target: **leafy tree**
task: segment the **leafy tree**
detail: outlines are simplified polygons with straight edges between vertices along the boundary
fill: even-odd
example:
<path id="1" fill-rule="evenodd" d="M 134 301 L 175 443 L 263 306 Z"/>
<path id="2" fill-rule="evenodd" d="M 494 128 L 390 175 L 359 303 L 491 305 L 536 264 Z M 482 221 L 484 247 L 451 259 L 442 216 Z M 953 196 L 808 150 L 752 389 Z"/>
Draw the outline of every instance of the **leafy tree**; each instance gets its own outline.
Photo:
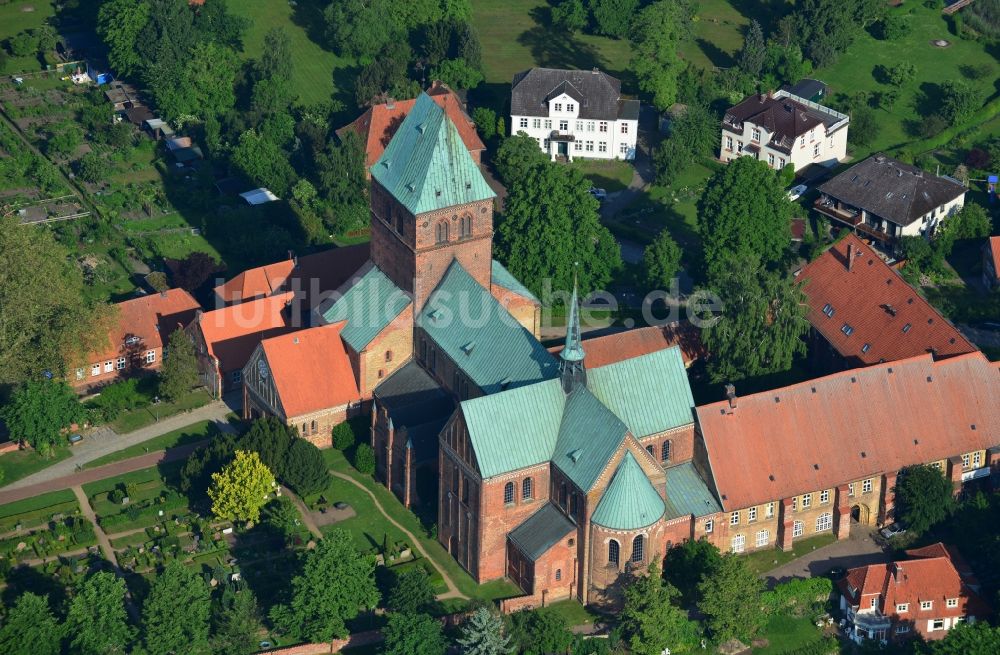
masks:
<path id="1" fill-rule="evenodd" d="M 213 485 L 208 489 L 208 495 L 212 502 L 212 512 L 217 518 L 222 519 L 255 522 L 259 519 L 260 509 L 265 504 L 274 484 L 274 477 L 270 470 L 262 463 L 256 452 L 250 451 L 236 450 L 234 460 L 220 472 L 212 474 Z"/>
<path id="2" fill-rule="evenodd" d="M 70 651 L 82 655 L 113 655 L 124 654 L 127 646 L 134 636 L 134 630 L 128 623 L 125 602 L 126 589 L 124 580 L 109 572 L 98 572 L 87 578 L 77 589 L 68 611 L 65 627 L 69 639 Z"/>
<path id="3" fill-rule="evenodd" d="M 779 185 L 774 171 L 763 162 L 747 157 L 739 157 L 711 177 L 698 204 L 698 228 L 704 244 L 704 253 L 710 281 L 729 271 L 730 260 L 735 259 L 759 261 L 766 265 L 779 261 L 787 250 L 790 239 L 790 222 L 792 207 L 783 188 Z"/>
<path id="4" fill-rule="evenodd" d="M 804 337 L 809 327 L 805 314 L 805 298 L 793 279 L 765 269 L 748 256 L 740 256 L 735 259 L 727 258 L 722 261 L 721 271 L 715 274 L 712 288 L 722 303 L 722 314 L 702 329 L 702 340 L 712 356 L 708 364 L 709 375 L 714 382 L 738 380 L 789 369 L 795 357 L 806 352 Z"/>
<path id="5" fill-rule="evenodd" d="M 319 449 L 312 443 L 303 439 L 296 439 L 291 445 L 287 452 L 282 470 L 282 480 L 300 496 L 310 496 L 326 489 L 329 481 L 329 476 L 325 462 Z"/>
<path id="6" fill-rule="evenodd" d="M 503 219 L 497 227 L 497 257 L 540 298 L 543 294 L 543 284 L 550 279 L 554 289 L 570 289 L 577 270 L 581 292 L 586 294 L 607 284 L 621 265 L 620 249 L 610 232 L 599 220 L 598 203 L 588 192 L 589 184 L 579 169 L 561 166 L 547 161 L 531 170 L 530 174 L 509 186 Z"/>
<path id="7" fill-rule="evenodd" d="M 648 574 L 637 576 L 624 588 L 624 602 L 619 618 L 620 631 L 631 652 L 637 655 L 659 655 L 667 650 L 676 651 L 694 646 L 700 637 L 698 624 L 689 620 L 686 612 L 672 603 L 679 596 L 679 592 L 663 580 L 658 560 L 649 566 Z"/>
<path id="8" fill-rule="evenodd" d="M 199 289 L 216 274 L 225 270 L 214 257 L 207 253 L 196 251 L 188 255 L 183 259 L 178 261 L 173 265 L 172 278 L 174 285 L 192 293 Z"/>
<path id="9" fill-rule="evenodd" d="M 256 73 L 259 79 L 271 79 L 288 80 L 292 77 L 293 65 L 291 50 L 291 40 L 284 28 L 279 26 L 269 29 L 265 35 L 263 48 L 260 59 L 256 66 Z"/>
<path id="10" fill-rule="evenodd" d="M 319 190 L 330 206 L 333 219 L 326 220 L 328 228 L 334 232 L 345 232 L 367 226 L 369 219 L 369 206 L 368 183 L 365 170 L 366 154 L 359 137 L 353 131 L 347 131 L 339 146 L 329 142 L 327 151 L 319 154 L 317 158 L 317 170 L 319 178 Z"/>
<path id="11" fill-rule="evenodd" d="M 473 89 L 483 81 L 484 77 L 481 71 L 472 67 L 462 58 L 444 60 L 431 70 L 431 78 L 445 82 L 444 83 L 455 89 Z"/>
<path id="12" fill-rule="evenodd" d="M 711 576 L 721 560 L 721 554 L 718 548 L 705 538 L 695 540 L 689 540 L 668 550 L 664 560 L 664 577 L 668 583 L 678 589 L 685 605 L 694 605 L 697 599 L 698 585 L 704 577 Z"/>
<path id="13" fill-rule="evenodd" d="M 670 129 L 670 139 L 679 142 L 683 147 L 696 156 L 712 156 L 718 151 L 719 142 L 718 118 L 705 106 L 698 104 L 692 104 L 683 113 L 671 122 Z"/>
<path id="14" fill-rule="evenodd" d="M 58 655 L 61 649 L 60 645 L 63 629 L 53 615 L 47 597 L 25 592 L 19 596 L 16 602 L 9 610 L 0 629 L 0 651 L 8 655 Z"/>
<path id="15" fill-rule="evenodd" d="M 747 642 L 759 631 L 765 619 L 762 595 L 765 584 L 750 567 L 745 559 L 730 553 L 723 555 L 720 562 L 710 576 L 706 576 L 699 585 L 700 601 L 697 608 L 708 617 L 707 625 L 715 640 L 724 641 L 734 638 Z"/>
<path id="16" fill-rule="evenodd" d="M 692 8 L 686 0 L 658 0 L 643 8 L 635 22 L 633 30 L 633 55 L 631 67 L 638 80 L 640 89 L 652 96 L 652 104 L 660 111 L 664 111 L 677 100 L 677 77 L 684 68 L 677 52 L 679 45 L 690 38 Z"/>
<path id="17" fill-rule="evenodd" d="M 176 93 L 167 93 L 165 89 L 160 98 L 165 113 L 172 117 L 189 114 L 201 117 L 218 117 L 235 106 L 234 84 L 239 65 L 236 54 L 230 49 L 217 43 L 208 42 L 198 44 L 193 47 L 185 68 L 183 80 L 175 89 Z"/>
<path id="18" fill-rule="evenodd" d="M 917 130 L 919 135 L 924 138 L 930 138 L 939 134 L 948 127 L 949 123 L 942 115 L 936 113 L 924 118 L 920 123 Z"/>
<path id="19" fill-rule="evenodd" d="M 486 107 L 478 107 L 472 112 L 472 117 L 480 134 L 484 140 L 492 139 L 496 132 L 497 116 L 495 111 Z"/>
<path id="20" fill-rule="evenodd" d="M 867 27 L 881 18 L 886 6 L 879 0 L 804 0 L 797 5 L 791 30 L 810 58 L 818 68 L 830 65 L 852 44 L 854 39 Z"/>
<path id="21" fill-rule="evenodd" d="M 895 495 L 895 516 L 905 524 L 910 531 L 917 535 L 922 534 L 934 525 L 948 517 L 955 509 L 953 486 L 940 470 L 928 465 L 917 465 L 905 468 L 900 472 L 893 490 Z"/>
<path id="22" fill-rule="evenodd" d="M 598 34 L 620 39 L 628 37 L 633 18 L 639 6 L 639 0 L 589 0 L 589 6 L 594 22 L 595 32 Z"/>
<path id="23" fill-rule="evenodd" d="M 950 256 L 955 241 L 967 239 L 982 239 L 990 235 L 992 228 L 992 223 L 989 215 L 983 207 L 975 203 L 968 202 L 954 215 L 946 218 L 940 223 L 934 236 L 934 248 L 941 258 Z"/>
<path id="24" fill-rule="evenodd" d="M 99 395 L 88 402 L 88 406 L 97 409 L 104 421 L 111 421 L 118 417 L 122 412 L 134 409 L 147 401 L 138 390 L 138 379 L 130 378 L 113 383 L 102 388 Z"/>
<path id="25" fill-rule="evenodd" d="M 293 444 L 298 438 L 298 431 L 275 417 L 268 416 L 256 420 L 252 422 L 249 429 L 240 439 L 240 448 L 256 452 L 259 456 L 261 461 L 281 480 L 285 473 L 284 466 L 288 453 Z"/>
<path id="26" fill-rule="evenodd" d="M 915 79 L 917 72 L 916 66 L 911 62 L 902 62 L 885 68 L 884 76 L 889 83 L 900 88 Z"/>
<path id="27" fill-rule="evenodd" d="M 427 573 L 423 568 L 415 567 L 395 576 L 394 582 L 386 602 L 386 609 L 393 612 L 408 613 L 428 612 L 434 608 L 435 596 Z"/>
<path id="28" fill-rule="evenodd" d="M 930 642 L 926 648 L 930 655 L 992 655 L 1000 651 L 1000 628 L 994 627 L 985 622 L 978 622 L 974 623 L 963 623 L 952 628 L 944 639 Z"/>
<path id="29" fill-rule="evenodd" d="M 510 635 L 505 634 L 503 619 L 486 607 L 479 607 L 470 614 L 462 627 L 461 634 L 457 641 L 464 655 L 512 655 L 514 651 Z"/>
<path id="30" fill-rule="evenodd" d="M 880 129 L 874 110 L 865 102 L 855 102 L 849 111 L 851 118 L 850 131 L 848 137 L 849 142 L 862 147 L 870 145 L 878 136 Z"/>
<path id="31" fill-rule="evenodd" d="M 108 48 L 108 60 L 111 66 L 119 75 L 130 76 L 138 72 L 142 61 L 136 46 L 137 39 L 149 20 L 150 8 L 148 2 L 132 0 L 107 0 L 101 4 L 97 14 L 97 32 Z"/>
<path id="32" fill-rule="evenodd" d="M 48 452 L 60 439 L 60 431 L 73 423 L 80 422 L 84 416 L 84 411 L 75 394 L 65 382 L 43 378 L 39 380 L 32 380 L 15 390 L 8 404 L 0 409 L 0 414 L 13 438 L 26 443 L 41 452 Z"/>
<path id="33" fill-rule="evenodd" d="M 755 79 L 759 76 L 763 68 L 767 52 L 763 31 L 759 22 L 754 18 L 748 27 L 739 59 L 739 66 L 748 75 Z"/>
<path id="34" fill-rule="evenodd" d="M 81 159 L 76 162 L 76 175 L 81 179 L 87 182 L 94 183 L 100 182 L 108 176 L 110 172 L 110 167 L 107 161 L 98 153 L 91 151 L 84 155 Z"/>
<path id="35" fill-rule="evenodd" d="M 178 329 L 173 331 L 168 340 L 168 355 L 164 360 L 160 374 L 160 378 L 158 387 L 159 393 L 169 400 L 176 400 L 180 398 L 198 384 L 199 380 L 198 364 L 193 344 L 189 336 L 182 330 Z"/>
<path id="36" fill-rule="evenodd" d="M 537 610 L 518 612 L 511 616 L 512 627 L 511 632 L 517 641 L 517 652 L 526 655 L 547 655 L 557 653 L 565 653 L 573 641 L 573 636 L 569 629 L 565 618 L 557 612 L 548 607 L 543 607 Z"/>
<path id="37" fill-rule="evenodd" d="M 941 98 L 941 115 L 952 124 L 958 124 L 963 123 L 970 119 L 973 113 L 982 106 L 981 94 L 977 89 L 966 82 L 961 80 L 949 79 L 940 84 Z"/>
<path id="38" fill-rule="evenodd" d="M 680 266 L 682 253 L 680 248 L 674 240 L 667 229 L 662 229 L 653 242 L 646 247 L 643 254 L 643 266 L 646 284 L 649 289 L 668 290 Z"/>
<path id="39" fill-rule="evenodd" d="M 521 132 L 504 139 L 493 158 L 493 162 L 498 174 L 505 185 L 511 186 L 527 177 L 531 169 L 548 161 L 539 148 L 537 141 L 525 133 Z"/>
<path id="40" fill-rule="evenodd" d="M 333 427 L 332 432 L 332 437 L 333 447 L 342 451 L 346 450 L 353 446 L 355 442 L 355 435 L 350 423 L 344 422 Z"/>
<path id="41" fill-rule="evenodd" d="M 288 160 L 287 156 L 278 145 L 268 139 L 255 129 L 251 129 L 242 133 L 232 155 L 233 164 L 254 182 L 268 188 L 280 197 L 288 194 L 295 179 L 295 172 Z"/>
<path id="42" fill-rule="evenodd" d="M 286 496 L 281 496 L 273 499 L 265 505 L 262 511 L 262 522 L 270 532 L 278 536 L 287 543 L 297 529 L 297 522 L 300 516 L 297 508 L 292 500 Z"/>
<path id="43" fill-rule="evenodd" d="M 327 30 L 327 37 L 335 52 L 343 56 L 353 57 L 368 61 L 375 57 L 387 45 L 397 40 L 404 39 L 404 29 L 393 13 L 389 0 L 342 0 L 332 3 L 323 11 Z"/>
<path id="44" fill-rule="evenodd" d="M 393 44 L 362 69 L 355 82 L 355 97 L 358 107 L 364 107 L 382 102 L 386 97 L 405 98 L 412 98 L 420 93 L 420 84 L 409 77 L 409 64 L 413 53 L 405 42 Z"/>
<path id="45" fill-rule="evenodd" d="M 224 434 L 214 438 L 207 444 L 195 450 L 185 461 L 180 474 L 179 489 L 190 498 L 197 502 L 207 498 L 206 491 L 211 482 L 211 476 L 220 470 L 232 460 L 236 447 L 236 439 L 234 435 Z"/>
<path id="46" fill-rule="evenodd" d="M 8 39 L 8 46 L 13 56 L 20 57 L 26 57 L 36 53 L 38 50 L 38 39 L 35 35 L 28 31 L 22 31 Z"/>
<path id="47" fill-rule="evenodd" d="M 552 8 L 552 21 L 555 26 L 570 33 L 582 31 L 586 27 L 588 19 L 587 11 L 583 4 L 582 0 L 562 0 Z"/>
<path id="48" fill-rule="evenodd" d="M 354 466 L 359 472 L 365 475 L 370 475 L 374 474 L 376 464 L 374 451 L 370 445 L 366 443 L 360 443 L 355 451 Z"/>
<path id="49" fill-rule="evenodd" d="M 877 32 L 879 39 L 887 41 L 895 41 L 900 39 L 909 34 L 912 30 L 912 23 L 908 15 L 897 11 L 889 11 L 877 25 Z"/>
<path id="50" fill-rule="evenodd" d="M 292 599 L 290 605 L 271 614 L 279 629 L 300 638 L 316 642 L 324 642 L 343 637 L 348 633 L 345 623 L 355 618 L 361 610 L 374 608 L 378 602 L 379 596 L 374 579 L 375 559 L 373 555 L 360 553 L 354 548 L 350 534 L 343 530 L 336 529 L 318 543 L 317 548 L 304 554 L 302 573 L 292 580 Z M 338 584 L 330 584 L 330 580 L 336 580 Z"/>
<path id="51" fill-rule="evenodd" d="M 444 655 L 447 650 L 447 643 L 442 631 L 442 624 L 437 620 L 425 614 L 404 612 L 391 614 L 387 624 L 383 631 L 385 642 L 383 653 L 387 655 Z"/>
<path id="52" fill-rule="evenodd" d="M 819 614 L 833 591 L 833 582 L 827 577 L 816 577 L 806 579 L 793 578 L 785 582 L 778 584 L 771 590 L 764 593 L 764 599 L 772 614 L 797 617 Z"/>
<path id="53" fill-rule="evenodd" d="M 143 604 L 142 613 L 142 623 L 145 648 L 150 655 L 171 655 L 179 653 L 206 653 L 210 651 L 208 638 L 211 612 L 210 590 L 204 579 L 193 569 L 187 567 L 178 559 L 168 563 L 151 584 L 149 595 Z"/>
<path id="54" fill-rule="evenodd" d="M 656 181 L 658 185 L 671 186 L 677 178 L 693 161 L 693 155 L 680 140 L 669 138 L 664 140 L 653 150 L 653 163 L 656 174 Z"/>
<path id="55" fill-rule="evenodd" d="M 262 627 L 260 612 L 256 598 L 252 590 L 243 585 L 235 586 L 227 585 L 215 610 L 213 620 L 213 633 L 212 644 L 213 652 L 222 655 L 244 655 L 258 651 L 259 636 Z"/>

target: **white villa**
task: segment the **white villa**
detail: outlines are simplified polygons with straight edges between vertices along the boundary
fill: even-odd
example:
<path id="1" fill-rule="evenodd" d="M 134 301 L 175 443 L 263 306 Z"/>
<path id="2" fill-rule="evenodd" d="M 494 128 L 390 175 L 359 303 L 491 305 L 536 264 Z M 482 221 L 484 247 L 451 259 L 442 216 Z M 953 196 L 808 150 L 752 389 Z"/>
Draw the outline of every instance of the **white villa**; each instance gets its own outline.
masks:
<path id="1" fill-rule="evenodd" d="M 606 159 L 635 159 L 640 104 L 638 100 L 622 99 L 619 80 L 595 68 L 590 71 L 535 68 L 518 74 L 513 78 L 511 98 L 511 133 L 524 133 L 536 139 L 540 148 L 554 160 L 558 157 L 571 161 L 576 157 Z"/>
<path id="2" fill-rule="evenodd" d="M 772 169 L 779 170 L 791 163 L 797 173 L 813 163 L 828 167 L 835 165 L 846 157 L 849 116 L 782 90 L 770 94 L 761 94 L 750 96 L 726 112 L 721 127 L 721 141 L 719 159 L 725 163 L 741 156 L 752 156 L 767 163 Z"/>

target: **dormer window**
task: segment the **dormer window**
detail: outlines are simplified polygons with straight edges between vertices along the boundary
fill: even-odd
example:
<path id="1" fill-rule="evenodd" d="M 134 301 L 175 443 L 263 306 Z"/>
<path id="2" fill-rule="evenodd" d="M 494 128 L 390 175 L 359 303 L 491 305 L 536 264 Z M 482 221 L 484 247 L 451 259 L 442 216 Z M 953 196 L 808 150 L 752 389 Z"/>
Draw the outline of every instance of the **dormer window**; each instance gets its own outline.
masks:
<path id="1" fill-rule="evenodd" d="M 761 130 L 758 128 L 753 128 L 752 131 L 752 140 L 755 141 L 759 142 L 761 139 Z"/>

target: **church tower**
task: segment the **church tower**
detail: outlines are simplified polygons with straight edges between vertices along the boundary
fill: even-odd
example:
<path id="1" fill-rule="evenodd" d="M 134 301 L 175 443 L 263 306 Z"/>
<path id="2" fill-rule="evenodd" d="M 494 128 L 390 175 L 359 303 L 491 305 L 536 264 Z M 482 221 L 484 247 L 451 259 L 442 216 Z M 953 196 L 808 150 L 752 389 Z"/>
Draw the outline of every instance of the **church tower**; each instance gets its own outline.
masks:
<path id="1" fill-rule="evenodd" d="M 567 330 L 564 347 L 560 353 L 560 376 L 564 392 L 568 394 L 580 386 L 586 386 L 585 352 L 582 345 L 582 341 L 579 318 L 578 298 L 576 281 L 574 279 L 574 286 L 570 303 L 567 324 Z"/>
<path id="2" fill-rule="evenodd" d="M 397 286 L 413 295 L 415 310 L 419 312 L 454 258 L 486 289 L 490 290 L 491 278 L 494 192 L 489 187 L 449 117 L 427 94 L 421 94 L 380 158 L 371 169 L 371 259 Z"/>

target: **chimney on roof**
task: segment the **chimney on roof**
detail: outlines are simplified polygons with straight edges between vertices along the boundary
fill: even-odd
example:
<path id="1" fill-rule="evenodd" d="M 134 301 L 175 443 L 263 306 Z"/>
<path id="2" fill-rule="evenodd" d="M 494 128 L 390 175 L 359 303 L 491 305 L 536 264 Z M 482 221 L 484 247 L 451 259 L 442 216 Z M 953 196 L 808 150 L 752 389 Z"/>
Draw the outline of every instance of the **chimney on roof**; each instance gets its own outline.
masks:
<path id="1" fill-rule="evenodd" d="M 395 109 L 395 99 L 389 96 L 386 100 L 386 108 L 391 111 Z"/>
<path id="2" fill-rule="evenodd" d="M 901 563 L 895 561 L 893 568 L 893 575 L 895 583 L 899 584 L 901 581 L 903 570 Z"/>
<path id="3" fill-rule="evenodd" d="M 855 248 L 853 243 L 849 243 L 847 247 L 847 270 L 851 273 L 853 266 L 853 261 L 855 258 Z"/>
<path id="4" fill-rule="evenodd" d="M 726 394 L 729 402 L 730 409 L 735 410 L 737 406 L 737 397 L 735 387 L 733 384 L 729 383 L 725 387 Z"/>
<path id="5" fill-rule="evenodd" d="M 160 297 L 162 298 L 166 298 L 167 296 L 167 290 L 165 289 L 160 291 Z"/>
<path id="6" fill-rule="evenodd" d="M 760 93 L 758 97 L 758 98 L 760 102 L 764 102 L 765 101 L 767 96 L 763 93 Z"/>
<path id="7" fill-rule="evenodd" d="M 599 74 L 599 72 L 600 72 L 598 67 L 593 67 L 592 72 L 592 74 Z"/>

